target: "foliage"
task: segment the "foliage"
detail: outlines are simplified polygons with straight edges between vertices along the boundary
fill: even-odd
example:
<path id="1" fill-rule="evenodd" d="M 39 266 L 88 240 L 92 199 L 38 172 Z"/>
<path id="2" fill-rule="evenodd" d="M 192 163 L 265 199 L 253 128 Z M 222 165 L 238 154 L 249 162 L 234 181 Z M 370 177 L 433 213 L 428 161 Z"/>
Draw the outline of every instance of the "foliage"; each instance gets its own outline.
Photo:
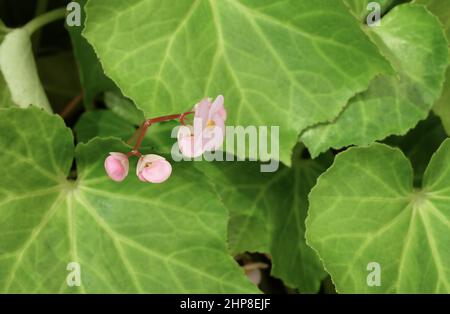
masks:
<path id="1" fill-rule="evenodd" d="M 63 25 L 66 1 L 59 0 L 22 4 L 9 0 L 0 0 L 0 19 L 0 260 L 0 292 L 37 293 L 253 293 L 274 291 L 261 283 L 257 288 L 246 276 L 247 263 L 268 264 L 264 277 L 277 277 L 288 292 L 322 293 L 329 274 L 338 293 L 450 293 L 450 49 L 450 0 L 378 0 L 382 14 L 380 26 L 366 26 L 368 0 L 169 0 L 79 0 L 81 26 Z M 152 125 L 142 141 L 142 152 L 164 155 L 174 168 L 168 181 L 160 184 L 143 183 L 131 175 L 119 183 L 108 179 L 103 162 L 110 152 L 127 152 L 138 140 L 146 119 L 189 112 L 202 98 L 224 95 L 228 126 L 280 126 L 278 168 L 276 172 L 260 172 L 266 158 L 252 159 L 248 152 L 239 154 L 223 145 L 224 154 L 234 161 L 174 161 L 172 152 L 177 139 L 172 130 L 179 123 L 172 121 Z M 81 286 L 69 286 L 66 281 L 72 261 L 81 264 Z M 381 266 L 381 285 L 369 285 L 370 263 Z M 130 159 L 130 173 L 135 173 L 136 159 Z"/>

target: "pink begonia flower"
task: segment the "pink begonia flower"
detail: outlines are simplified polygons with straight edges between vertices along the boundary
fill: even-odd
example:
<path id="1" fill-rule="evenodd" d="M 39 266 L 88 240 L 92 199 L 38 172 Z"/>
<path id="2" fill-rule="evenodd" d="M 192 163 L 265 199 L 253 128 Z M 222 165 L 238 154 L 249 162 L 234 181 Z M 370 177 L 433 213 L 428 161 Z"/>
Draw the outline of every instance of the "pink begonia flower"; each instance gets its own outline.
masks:
<path id="1" fill-rule="evenodd" d="M 167 180 L 170 176 L 172 171 L 172 167 L 170 163 L 164 158 L 160 156 L 152 154 L 148 154 L 141 157 L 139 159 L 136 170 L 136 173 L 139 179 L 144 182 L 157 183 L 161 183 Z"/>
<path id="2" fill-rule="evenodd" d="M 194 158 L 198 157 L 203 154 L 204 151 L 202 143 L 202 137 L 194 137 L 194 128 L 191 126 L 181 126 L 178 131 L 177 137 L 178 141 L 178 145 L 180 150 L 183 155 L 190 158 Z"/>
<path id="3" fill-rule="evenodd" d="M 225 131 L 225 122 L 227 115 L 224 105 L 224 97 L 220 95 L 211 103 L 212 99 L 205 99 L 194 106 L 195 113 L 193 126 L 184 126 L 180 127 L 177 137 L 180 150 L 184 156 L 192 158 L 198 157 L 206 151 L 214 151 L 221 147 L 224 139 Z"/>
<path id="4" fill-rule="evenodd" d="M 110 152 L 110 156 L 105 159 L 104 166 L 107 173 L 110 178 L 115 181 L 120 182 L 124 180 L 128 174 L 129 168 L 129 163 L 128 158 L 125 154 L 116 152 Z"/>

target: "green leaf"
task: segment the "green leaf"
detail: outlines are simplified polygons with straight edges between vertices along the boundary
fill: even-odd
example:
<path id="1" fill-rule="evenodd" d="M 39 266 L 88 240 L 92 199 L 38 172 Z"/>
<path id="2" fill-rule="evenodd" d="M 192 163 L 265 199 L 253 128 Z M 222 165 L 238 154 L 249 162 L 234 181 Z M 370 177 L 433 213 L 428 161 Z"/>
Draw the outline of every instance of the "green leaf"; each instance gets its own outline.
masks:
<path id="1" fill-rule="evenodd" d="M 32 104 L 41 107 L 50 112 L 52 111 L 46 95 L 43 88 L 38 75 L 31 45 L 30 35 L 26 29 L 15 29 L 8 33 L 0 46 L 0 69 L 11 93 L 14 103 L 21 107 L 27 107 Z"/>
<path id="2" fill-rule="evenodd" d="M 369 3 L 377 3 L 379 4 L 381 8 L 381 12 L 379 13 L 383 14 L 394 5 L 401 1 L 399 0 L 375 0 L 377 1 L 371 0 L 344 0 L 344 2 L 351 10 L 354 15 L 362 21 L 360 22 L 366 23 L 366 18 L 372 11 L 367 9 Z"/>
<path id="3" fill-rule="evenodd" d="M 82 35 L 86 16 L 85 17 L 84 7 L 87 0 L 76 0 L 82 8 L 82 19 L 81 17 L 82 26 L 66 26 L 70 35 L 75 56 L 77 60 L 80 75 L 81 83 L 83 87 L 84 95 L 84 102 L 87 108 L 94 108 L 94 101 L 97 95 L 106 91 L 113 91 L 117 89 L 114 83 L 105 75 L 102 67 L 92 47 Z"/>
<path id="4" fill-rule="evenodd" d="M 145 118 L 141 110 L 137 109 L 135 105 L 128 99 L 122 96 L 117 93 L 111 92 L 106 92 L 104 96 L 105 105 L 113 112 L 118 116 L 122 118 L 132 124 L 137 125 L 141 125 L 145 119 Z"/>
<path id="5" fill-rule="evenodd" d="M 304 222 L 308 208 L 307 196 L 310 190 L 314 185 L 316 179 L 327 167 L 317 161 L 305 160 L 294 160 L 292 169 L 281 165 L 279 170 L 274 173 L 262 173 L 260 169 L 260 163 L 247 161 L 227 162 L 207 162 L 195 163 L 215 185 L 218 192 L 223 202 L 230 212 L 230 218 L 228 233 L 230 251 L 234 255 L 248 251 L 253 252 L 269 253 L 272 258 L 272 275 L 281 278 L 284 283 L 293 288 L 298 288 L 301 292 L 316 293 L 319 289 L 321 280 L 326 276 L 321 263 L 314 251 L 306 245 L 304 234 L 305 230 Z M 328 164 L 322 160 L 321 163 Z"/>
<path id="6" fill-rule="evenodd" d="M 399 135 L 405 133 L 419 122 L 427 117 L 428 113 L 441 93 L 446 69 L 448 64 L 448 52 L 447 43 L 439 21 L 424 8 L 418 5 L 405 4 L 396 7 L 383 18 L 380 27 L 373 27 L 370 32 L 371 36 L 383 53 L 391 63 L 397 72 L 396 76 L 381 76 L 373 80 L 368 90 L 354 97 L 336 120 L 330 123 L 321 124 L 307 130 L 301 138 L 314 157 L 330 148 L 341 148 L 352 144 L 361 145 L 368 144 L 376 140 L 380 140 L 390 135 Z M 421 21 L 416 23 L 410 21 Z"/>
<path id="7" fill-rule="evenodd" d="M 319 178 L 309 197 L 310 202 L 309 215 L 306 221 L 307 229 L 307 242 L 319 253 L 339 292 L 350 293 L 450 293 L 450 239 L 449 235 L 450 229 L 450 139 L 447 139 L 433 156 L 424 176 L 422 189 L 413 189 L 413 171 L 410 163 L 400 150 L 391 148 L 382 144 L 374 144 L 366 148 L 351 148 L 337 156 L 332 167 Z M 371 262 L 379 263 L 381 270 L 381 286 L 368 286 L 367 279 L 370 272 L 366 269 Z"/>
<path id="8" fill-rule="evenodd" d="M 431 113 L 429 117 L 425 120 L 420 122 L 416 127 L 404 136 L 393 136 L 386 139 L 385 143 L 390 145 L 399 147 L 408 159 L 410 160 L 414 170 L 414 178 L 415 186 L 420 186 L 424 172 L 433 154 L 447 137 L 446 133 L 441 123 L 440 119 Z"/>
<path id="9" fill-rule="evenodd" d="M 439 115 L 447 132 L 448 135 L 450 135 L 450 66 L 447 70 L 446 79 L 444 86 L 444 90 L 442 95 L 435 105 L 434 108 L 435 113 Z M 438 17 L 443 25 L 446 32 L 447 38 L 450 42 L 450 1 L 432 0 L 415 0 L 416 3 L 426 4 L 428 9 L 434 14 Z"/>
<path id="10" fill-rule="evenodd" d="M 99 56 L 106 72 L 129 98 L 149 117 L 188 110 L 204 96 L 225 95 L 230 124 L 241 125 L 280 125 L 280 153 L 282 161 L 289 164 L 291 152 L 296 143 L 299 132 L 309 126 L 335 118 L 352 96 L 366 89 L 370 81 L 378 74 L 392 71 L 390 66 L 380 54 L 341 1 L 317 0 L 262 1 L 232 0 L 217 1 L 199 0 L 164 2 L 153 0 L 135 0 L 126 2 L 116 0 L 107 2 L 89 1 L 86 7 L 87 19 L 84 34 Z"/>
<path id="11" fill-rule="evenodd" d="M 78 142 L 84 142 L 86 143 L 90 140 L 96 137 L 116 137 L 121 140 L 126 141 L 131 138 L 136 129 L 134 126 L 118 116 L 113 112 L 109 110 L 97 110 L 95 111 L 88 111 L 83 113 L 75 126 L 75 132 Z"/>
<path id="12" fill-rule="evenodd" d="M 260 173 L 260 163 L 247 161 L 237 161 L 209 162 L 205 161 L 203 162 L 194 162 L 195 166 L 203 172 L 213 183 L 223 202 L 230 212 L 230 219 L 228 231 L 228 241 L 230 252 L 234 255 L 248 251 L 253 252 L 268 253 L 270 250 L 270 233 L 269 235 L 270 224 L 268 214 L 271 204 L 267 203 L 267 197 L 270 192 L 271 187 L 276 184 L 280 176 L 284 171 L 279 170 L 275 173 Z"/>
<path id="13" fill-rule="evenodd" d="M 442 122 L 445 128 L 448 135 L 450 135 L 450 67 L 447 71 L 445 84 L 444 87 L 444 91 L 441 97 L 435 105 L 434 108 L 435 113 L 440 116 Z M 449 56 L 450 58 L 450 53 Z"/>
<path id="14" fill-rule="evenodd" d="M 434 107 L 434 112 L 440 117 L 443 124 L 448 135 L 450 135 L 450 67 L 447 71 L 445 84 L 444 87 L 444 91 L 441 97 L 437 102 Z M 450 57 L 450 52 L 449 54 L 449 59 Z"/>
<path id="15" fill-rule="evenodd" d="M 272 274 L 277 277 L 281 278 L 286 285 L 297 288 L 302 292 L 307 293 L 314 293 L 318 292 L 321 282 L 327 274 L 324 270 L 322 263 L 315 252 L 306 244 L 305 235 L 306 228 L 305 223 L 308 207 L 308 194 L 315 184 L 317 178 L 326 168 L 327 162 L 323 163 L 309 160 L 301 160 L 293 164 L 293 169 L 288 172 L 286 177 L 274 186 L 270 196 L 272 200 L 271 215 L 273 222 L 271 248 L 270 252 L 272 256 Z"/>
<path id="16" fill-rule="evenodd" d="M 47 114 L 35 108 L 25 109 L 2 109 L 0 116 L 0 146 L 3 152 L 0 161 L 0 291 L 46 293 L 64 292 L 111 293 L 137 292 L 158 293 L 234 293 L 257 292 L 227 252 L 225 244 L 228 214 L 203 176 L 189 163 L 173 163 L 173 176 L 165 184 L 153 185 L 141 183 L 134 174 L 135 160 L 130 166 L 130 176 L 121 185 L 106 178 L 102 163 L 109 151 L 126 151 L 127 147 L 119 141 L 95 139 L 87 144 L 78 145 L 75 152 L 78 177 L 76 181 L 66 179 L 73 161 L 74 147 L 71 133 L 60 117 Z M 79 262 L 81 267 L 81 287 L 70 287 L 66 285 L 67 265 L 71 262 Z"/>
<path id="17" fill-rule="evenodd" d="M 426 5 L 427 9 L 429 10 L 438 17 L 441 21 L 444 27 L 447 36 L 450 40 L 450 2 L 447 0 L 414 0 L 414 2 L 418 4 L 422 4 Z"/>
<path id="18" fill-rule="evenodd" d="M 100 137 L 104 138 L 111 137 L 115 137 L 125 142 L 134 144 L 136 140 L 138 125 L 133 124 L 119 116 L 114 112 L 110 110 L 96 110 L 84 112 L 75 125 L 75 131 L 78 142 L 87 142 L 96 137 Z M 142 144 L 144 148 L 153 152 L 169 154 L 176 143 L 176 133 L 172 134 L 172 130 L 177 126 L 176 122 L 169 121 L 152 125 L 148 130 Z"/>

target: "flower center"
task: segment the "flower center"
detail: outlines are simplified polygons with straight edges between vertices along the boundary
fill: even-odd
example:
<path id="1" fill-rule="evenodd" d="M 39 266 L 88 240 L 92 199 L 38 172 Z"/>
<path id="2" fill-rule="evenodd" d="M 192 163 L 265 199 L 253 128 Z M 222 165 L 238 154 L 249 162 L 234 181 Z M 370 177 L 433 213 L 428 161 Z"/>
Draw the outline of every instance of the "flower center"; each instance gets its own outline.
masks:
<path id="1" fill-rule="evenodd" d="M 145 162 L 144 168 L 148 168 L 152 167 L 152 162 L 147 162 L 146 164 Z"/>
<path id="2" fill-rule="evenodd" d="M 212 128 L 216 126 L 215 122 L 212 120 L 208 120 L 206 125 L 208 128 Z"/>

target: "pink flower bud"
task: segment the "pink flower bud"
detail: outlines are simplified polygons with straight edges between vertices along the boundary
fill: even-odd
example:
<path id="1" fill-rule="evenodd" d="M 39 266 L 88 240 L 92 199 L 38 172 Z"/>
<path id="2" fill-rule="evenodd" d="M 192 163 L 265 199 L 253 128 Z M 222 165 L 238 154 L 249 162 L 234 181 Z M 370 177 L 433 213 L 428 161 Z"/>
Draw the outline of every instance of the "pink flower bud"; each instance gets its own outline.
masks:
<path id="1" fill-rule="evenodd" d="M 141 156 L 137 165 L 136 173 L 139 179 L 144 182 L 157 183 L 161 183 L 165 181 L 170 177 L 172 170 L 171 164 L 164 158 L 160 156 L 152 154 Z"/>
<path id="2" fill-rule="evenodd" d="M 120 182 L 124 180 L 128 174 L 129 168 L 129 163 L 128 158 L 125 154 L 116 152 L 111 152 L 109 156 L 105 159 L 104 166 L 107 173 L 110 178 L 115 181 Z"/>

